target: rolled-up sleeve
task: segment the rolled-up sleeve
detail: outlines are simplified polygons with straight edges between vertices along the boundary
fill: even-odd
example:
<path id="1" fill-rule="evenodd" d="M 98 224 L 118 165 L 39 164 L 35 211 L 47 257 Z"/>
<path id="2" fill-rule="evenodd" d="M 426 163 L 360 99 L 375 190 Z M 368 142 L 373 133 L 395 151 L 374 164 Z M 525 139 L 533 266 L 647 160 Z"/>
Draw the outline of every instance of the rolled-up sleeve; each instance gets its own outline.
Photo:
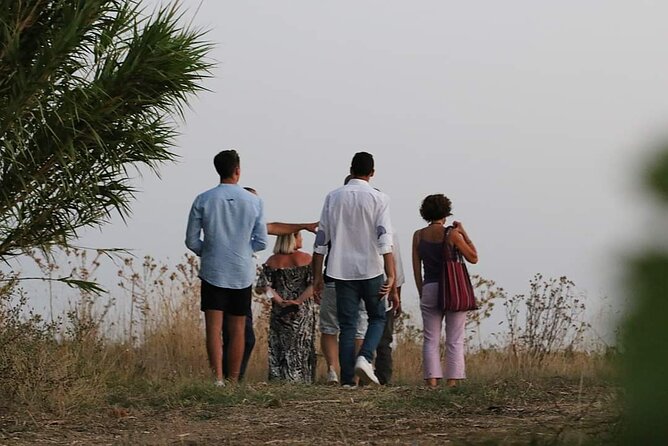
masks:
<path id="1" fill-rule="evenodd" d="M 396 233 L 393 233 L 393 256 L 395 263 L 395 283 L 397 287 L 403 286 L 405 282 L 405 278 L 399 242 Z"/>
<path id="2" fill-rule="evenodd" d="M 381 254 L 387 254 L 392 252 L 392 227 L 390 215 L 389 197 L 383 194 L 376 218 L 376 222 L 377 242 L 380 255 Z"/>
<path id="3" fill-rule="evenodd" d="M 268 242 L 268 236 L 265 219 L 264 218 L 264 208 L 262 200 L 258 199 L 258 214 L 256 218 L 252 232 L 251 241 L 251 246 L 254 252 L 262 251 L 262 250 L 266 249 Z"/>
<path id="4" fill-rule="evenodd" d="M 188 248 L 198 256 L 201 256 L 202 246 L 201 234 L 202 224 L 202 211 L 199 202 L 199 197 L 194 200 L 190 211 L 187 225 L 185 243 Z"/>
<path id="5" fill-rule="evenodd" d="M 328 245 L 331 238 L 330 234 L 329 215 L 329 195 L 325 200 L 318 225 L 318 230 L 316 234 L 314 246 L 314 252 L 323 256 L 327 254 L 328 250 Z"/>

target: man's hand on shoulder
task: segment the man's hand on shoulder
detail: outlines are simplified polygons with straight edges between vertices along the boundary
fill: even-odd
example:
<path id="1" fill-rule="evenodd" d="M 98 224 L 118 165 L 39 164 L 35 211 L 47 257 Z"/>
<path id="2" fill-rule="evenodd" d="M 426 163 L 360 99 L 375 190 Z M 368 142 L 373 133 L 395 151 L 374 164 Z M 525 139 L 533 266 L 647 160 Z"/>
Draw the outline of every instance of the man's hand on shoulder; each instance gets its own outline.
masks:
<path id="1" fill-rule="evenodd" d="M 310 232 L 315 234 L 317 231 L 317 227 L 318 229 L 319 222 L 314 222 L 312 223 L 308 223 L 304 224 L 304 230 L 306 230 Z"/>

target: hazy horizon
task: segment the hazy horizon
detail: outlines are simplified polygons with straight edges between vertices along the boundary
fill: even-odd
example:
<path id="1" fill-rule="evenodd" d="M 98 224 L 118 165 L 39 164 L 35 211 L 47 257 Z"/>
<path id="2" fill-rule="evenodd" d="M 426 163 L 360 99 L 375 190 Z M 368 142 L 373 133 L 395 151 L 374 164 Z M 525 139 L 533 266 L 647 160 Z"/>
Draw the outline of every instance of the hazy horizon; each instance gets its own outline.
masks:
<path id="1" fill-rule="evenodd" d="M 480 263 L 470 270 L 495 281 L 511 293 L 523 292 L 534 273 L 568 277 L 596 303 L 606 296 L 619 298 L 620 264 L 652 221 L 637 178 L 652 142 L 664 133 L 668 107 L 663 94 L 668 76 L 665 17 L 668 4 L 653 2 L 563 2 L 552 4 L 518 1 L 487 3 L 374 1 L 323 3 L 307 2 L 225 2 L 182 0 L 197 27 L 211 29 L 207 38 L 217 44 L 212 57 L 219 64 L 206 84 L 210 90 L 193 100 L 175 150 L 181 161 L 163 166 L 161 180 L 149 174 L 136 182 L 141 191 L 126 226 L 119 217 L 101 229 L 86 231 L 78 243 L 94 247 L 123 247 L 161 259 L 177 259 L 187 251 L 183 243 L 188 210 L 195 196 L 218 183 L 211 159 L 220 149 L 237 148 L 242 159 L 242 185 L 255 187 L 264 200 L 267 221 L 317 221 L 325 194 L 340 184 L 356 151 L 367 150 L 376 158 L 376 174 L 371 183 L 390 195 L 393 223 L 400 236 L 406 274 L 405 301 L 416 299 L 410 262 L 411 233 L 423 224 L 417 211 L 423 196 L 440 192 L 452 198 L 454 219 L 463 221 L 480 252 Z M 313 237 L 305 237 L 305 250 L 311 251 Z"/>

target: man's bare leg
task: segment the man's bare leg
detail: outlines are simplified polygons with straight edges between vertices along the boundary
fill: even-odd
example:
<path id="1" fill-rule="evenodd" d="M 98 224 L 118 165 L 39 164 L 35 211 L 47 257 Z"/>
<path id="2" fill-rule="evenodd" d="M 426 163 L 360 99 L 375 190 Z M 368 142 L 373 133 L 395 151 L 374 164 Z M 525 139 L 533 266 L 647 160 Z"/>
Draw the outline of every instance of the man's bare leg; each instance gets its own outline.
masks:
<path id="1" fill-rule="evenodd" d="M 356 338 L 355 341 L 355 356 L 357 356 L 358 355 L 364 340 L 365 339 L 360 339 Z M 359 385 L 359 377 L 355 375 L 354 380 L 356 385 Z"/>
<path id="2" fill-rule="evenodd" d="M 214 374 L 217 381 L 223 381 L 222 358 L 222 338 L 223 312 L 218 310 L 205 310 L 205 322 L 206 344 L 207 351 L 209 362 L 211 369 Z"/>
<path id="3" fill-rule="evenodd" d="M 241 364 L 243 356 L 245 344 L 245 331 L 246 315 L 242 315 L 240 316 L 228 314 L 227 320 L 230 337 L 230 344 L 227 351 L 228 355 L 229 373 L 228 377 L 230 381 L 236 382 L 239 378 Z M 222 372 L 222 363 L 221 365 L 221 374 Z"/>
<path id="4" fill-rule="evenodd" d="M 339 365 L 338 356 L 338 339 L 337 335 L 321 333 L 321 348 L 326 361 L 328 372 L 330 368 L 338 373 Z"/>

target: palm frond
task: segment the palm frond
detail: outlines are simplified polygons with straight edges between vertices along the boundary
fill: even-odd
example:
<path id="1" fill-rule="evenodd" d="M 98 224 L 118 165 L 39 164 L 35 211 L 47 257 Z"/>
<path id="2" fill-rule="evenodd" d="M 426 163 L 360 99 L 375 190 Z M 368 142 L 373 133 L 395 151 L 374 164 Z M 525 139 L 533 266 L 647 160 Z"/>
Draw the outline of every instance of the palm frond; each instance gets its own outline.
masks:
<path id="1" fill-rule="evenodd" d="M 81 228 L 104 224 L 114 212 L 124 217 L 130 213 L 130 204 L 136 192 L 129 181 L 129 169 L 144 166 L 157 173 L 160 165 L 176 158 L 173 148 L 177 133 L 176 124 L 193 95 L 205 89 L 203 82 L 210 74 L 212 64 L 206 59 L 212 45 L 205 40 L 205 32 L 183 25 L 184 13 L 176 4 L 161 7 L 149 15 L 143 11 L 138 0 L 0 0 L 0 260 L 34 248 L 48 249 L 55 244 L 67 244 Z"/>

